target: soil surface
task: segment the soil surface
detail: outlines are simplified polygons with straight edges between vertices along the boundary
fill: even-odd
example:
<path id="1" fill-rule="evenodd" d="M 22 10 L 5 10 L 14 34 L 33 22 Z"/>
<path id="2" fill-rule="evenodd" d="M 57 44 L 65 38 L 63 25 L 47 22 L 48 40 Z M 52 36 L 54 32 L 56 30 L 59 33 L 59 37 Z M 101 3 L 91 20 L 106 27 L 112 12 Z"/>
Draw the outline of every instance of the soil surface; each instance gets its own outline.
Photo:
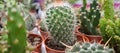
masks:
<path id="1" fill-rule="evenodd" d="M 29 36 L 28 39 L 28 41 L 31 45 L 36 46 L 40 44 L 42 40 L 41 39 L 40 37 L 34 36 Z"/>
<path id="2" fill-rule="evenodd" d="M 58 44 L 54 44 L 54 42 L 53 41 L 49 39 L 50 40 L 47 40 L 45 44 L 50 48 L 57 50 L 64 51 L 66 48 L 64 45 L 60 46 Z"/>

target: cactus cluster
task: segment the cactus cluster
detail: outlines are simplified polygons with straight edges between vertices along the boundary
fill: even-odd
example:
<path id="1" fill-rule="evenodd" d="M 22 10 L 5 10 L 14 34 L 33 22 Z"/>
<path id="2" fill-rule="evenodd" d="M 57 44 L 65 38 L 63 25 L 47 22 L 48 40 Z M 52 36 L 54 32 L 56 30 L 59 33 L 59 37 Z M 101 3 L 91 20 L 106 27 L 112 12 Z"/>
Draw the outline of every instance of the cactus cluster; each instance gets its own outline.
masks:
<path id="1" fill-rule="evenodd" d="M 86 0 L 83 0 L 83 7 L 81 7 L 80 12 L 79 18 L 79 22 L 81 22 L 81 32 L 82 32 L 89 35 L 98 35 L 99 33 L 97 29 L 97 27 L 99 23 L 100 15 L 101 17 L 99 6 L 97 2 L 97 0 L 93 0 L 93 1 L 90 5 L 90 10 L 87 10 L 86 7 Z"/>
<path id="2" fill-rule="evenodd" d="M 93 43 L 85 42 L 83 43 L 77 42 L 75 45 L 69 48 L 67 48 L 65 53 L 114 53 L 114 49 L 112 49 L 106 46 L 106 47 L 102 45 L 97 43 Z"/>
<path id="3" fill-rule="evenodd" d="M 60 42 L 60 41 L 66 44 L 70 45 L 74 44 L 75 39 L 73 34 L 74 32 L 75 20 L 76 22 L 74 14 L 71 7 L 70 8 L 68 4 L 67 6 L 65 2 L 61 7 L 61 5 L 57 6 L 54 6 L 54 5 L 47 10 L 46 15 L 46 21 L 45 19 L 46 23 L 47 29 L 50 33 L 50 35 L 52 38 L 54 42 L 54 44 L 56 44 L 60 46 L 62 45 Z"/>

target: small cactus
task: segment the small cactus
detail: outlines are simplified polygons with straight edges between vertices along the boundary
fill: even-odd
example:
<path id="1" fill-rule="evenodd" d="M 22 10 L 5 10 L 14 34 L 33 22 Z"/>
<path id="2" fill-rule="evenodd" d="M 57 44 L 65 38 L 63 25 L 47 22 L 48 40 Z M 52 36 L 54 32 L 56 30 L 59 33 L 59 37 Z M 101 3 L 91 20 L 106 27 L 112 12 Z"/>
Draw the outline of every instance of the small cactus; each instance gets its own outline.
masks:
<path id="1" fill-rule="evenodd" d="M 30 31 L 35 28 L 36 21 L 35 17 L 34 17 L 31 15 L 29 15 L 28 18 L 26 18 L 25 22 L 27 30 Z"/>
<path id="2" fill-rule="evenodd" d="M 62 43 L 61 45 L 60 41 L 64 43 L 69 45 L 73 45 L 75 40 L 73 33 L 74 32 L 75 20 L 76 22 L 74 14 L 72 10 L 69 6 L 68 4 L 67 6 L 65 2 L 62 7 L 62 5 L 58 6 L 53 6 L 48 9 L 46 13 L 46 25 L 48 29 L 48 31 L 49 31 L 52 38 L 54 42 L 54 44 L 56 44 L 60 46 L 62 46 Z"/>
<path id="3" fill-rule="evenodd" d="M 99 23 L 100 15 L 101 17 L 99 7 L 97 1 L 98 0 L 92 0 L 94 1 L 90 4 L 90 8 L 89 12 L 86 8 L 86 0 L 83 0 L 83 7 L 81 7 L 79 20 L 81 23 L 81 29 L 83 33 L 90 35 L 97 35 L 100 33 L 97 31 L 97 27 Z"/>
<path id="4" fill-rule="evenodd" d="M 70 48 L 67 48 L 65 52 L 66 53 L 115 53 L 113 49 L 106 47 L 103 46 L 103 45 L 96 43 L 90 43 L 86 42 L 82 43 L 78 42 Z"/>

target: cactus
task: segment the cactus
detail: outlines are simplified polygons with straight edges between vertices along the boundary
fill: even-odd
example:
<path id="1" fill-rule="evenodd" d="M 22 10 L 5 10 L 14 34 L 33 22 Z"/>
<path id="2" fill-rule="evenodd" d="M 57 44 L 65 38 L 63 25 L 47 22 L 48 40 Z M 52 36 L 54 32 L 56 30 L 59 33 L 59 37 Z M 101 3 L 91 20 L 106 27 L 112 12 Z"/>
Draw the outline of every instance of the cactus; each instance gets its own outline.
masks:
<path id="1" fill-rule="evenodd" d="M 25 53 L 26 39 L 26 32 L 25 23 L 22 16 L 21 17 L 20 12 L 16 11 L 11 11 L 13 10 L 17 10 L 15 9 L 9 8 L 8 13 L 8 19 L 7 23 L 8 35 L 8 43 L 10 46 L 8 50 L 8 52 L 17 53 Z M 19 19 L 18 20 L 18 18 L 19 18 Z M 19 48 L 19 49 L 18 50 L 18 48 Z"/>
<path id="2" fill-rule="evenodd" d="M 62 46 L 62 43 L 61 45 L 60 41 L 64 43 L 69 45 L 73 45 L 75 40 L 73 33 L 74 32 L 75 20 L 76 22 L 75 18 L 77 17 L 75 17 L 71 7 L 70 8 L 68 4 L 67 6 L 65 2 L 62 7 L 61 5 L 58 6 L 54 6 L 50 5 L 53 6 L 49 8 L 46 13 L 46 20 L 45 18 L 47 29 L 50 33 L 50 37 L 51 35 L 53 42 L 54 40 L 54 44 L 56 44 L 60 46 Z"/>
<path id="3" fill-rule="evenodd" d="M 103 6 L 104 10 L 105 18 L 109 19 L 113 19 L 114 15 L 114 0 L 111 0 L 107 1 L 109 0 L 104 0 L 104 5 Z"/>
<path id="4" fill-rule="evenodd" d="M 90 35 L 97 35 L 100 33 L 97 31 L 97 27 L 99 23 L 100 16 L 100 12 L 99 7 L 97 1 L 98 0 L 93 0 L 93 2 L 94 3 L 90 4 L 90 11 L 86 10 L 86 0 L 83 0 L 83 6 L 80 11 L 80 15 L 79 19 L 81 22 L 81 29 L 83 33 Z"/>
<path id="5" fill-rule="evenodd" d="M 119 47 L 117 49 L 115 48 L 116 53 L 119 53 L 120 51 L 120 32 L 119 34 L 120 29 L 120 25 L 119 22 L 120 24 L 120 19 L 118 18 L 117 17 L 114 21 L 110 19 L 102 18 L 100 21 L 100 29 L 103 36 L 103 40 L 106 42 L 110 37 L 112 37 L 111 41 L 109 43 L 110 47 Z"/>
<path id="6" fill-rule="evenodd" d="M 82 43 L 78 42 L 76 44 L 71 47 L 66 49 L 65 53 L 114 53 L 114 49 L 109 48 L 106 46 L 105 48 L 103 45 L 96 43 L 92 43 L 86 42 Z"/>
<path id="7" fill-rule="evenodd" d="M 5 2 L 4 0 L 5 4 L 1 4 L 7 6 L 3 9 L 7 10 L 3 12 L 5 12 L 6 19 L 7 17 L 7 22 L 6 26 L 8 38 L 8 46 L 7 53 L 25 53 L 26 51 L 26 44 L 27 46 L 26 42 L 27 38 L 26 40 L 26 32 L 25 23 L 23 18 L 23 14 L 21 12 L 19 8 L 20 6 L 19 7 L 20 3 L 18 4 L 19 3 L 15 0 L 5 0 Z M 4 35 L 3 33 L 2 35 Z"/>
<path id="8" fill-rule="evenodd" d="M 110 47 L 114 47 L 114 48 L 116 52 L 117 53 L 119 53 L 120 51 L 120 32 L 119 34 L 120 28 L 120 18 L 115 18 L 114 15 L 114 7 L 113 2 L 114 4 L 113 0 L 108 0 L 110 1 L 106 0 L 104 2 L 104 11 L 105 17 L 103 18 L 101 18 L 100 22 L 100 26 L 101 34 L 103 35 L 103 39 L 105 43 L 110 37 L 111 39 L 109 43 Z"/>
<path id="9" fill-rule="evenodd" d="M 26 27 L 28 31 L 30 31 L 34 28 L 35 28 L 36 21 L 35 17 L 34 17 L 31 15 L 29 15 L 27 19 L 25 21 Z"/>

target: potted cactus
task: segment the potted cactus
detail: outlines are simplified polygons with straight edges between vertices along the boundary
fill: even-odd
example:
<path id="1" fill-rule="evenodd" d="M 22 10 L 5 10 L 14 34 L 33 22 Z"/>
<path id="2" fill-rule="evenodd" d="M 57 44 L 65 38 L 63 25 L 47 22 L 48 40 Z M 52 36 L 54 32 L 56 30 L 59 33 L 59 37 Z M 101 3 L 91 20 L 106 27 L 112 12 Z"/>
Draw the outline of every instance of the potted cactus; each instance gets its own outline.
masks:
<path id="1" fill-rule="evenodd" d="M 98 43 L 93 42 L 95 43 L 84 42 L 84 43 L 77 42 L 75 45 L 71 46 L 70 46 L 66 49 L 65 53 L 115 53 L 114 50 L 115 49 L 112 49 L 106 46 L 102 45 Z"/>
<path id="2" fill-rule="evenodd" d="M 71 7 L 67 4 L 69 3 L 64 3 L 64 1 L 60 0 L 56 0 L 47 8 L 46 12 L 46 16 L 45 21 L 44 23 L 47 25 L 45 25 L 47 29 L 47 30 L 49 33 L 49 38 L 44 41 L 46 42 L 44 42 L 46 46 L 47 52 L 48 53 L 64 53 L 64 51 L 66 47 L 60 43 L 62 42 L 68 45 L 73 45 L 75 43 L 76 39 L 74 36 L 73 32 L 75 27 L 74 28 L 76 21 L 76 17 L 75 17 Z"/>
<path id="3" fill-rule="evenodd" d="M 83 5 L 80 10 L 80 14 L 79 15 L 78 20 L 80 27 L 77 27 L 77 31 L 76 32 L 80 34 L 86 35 L 90 40 L 90 41 L 94 41 L 98 42 L 103 39 L 102 38 L 101 36 L 97 36 L 100 35 L 100 34 L 98 30 L 99 28 L 98 27 L 100 16 L 101 16 L 99 6 L 97 2 L 97 0 L 92 0 L 94 1 L 90 4 L 90 8 L 91 9 L 87 10 L 86 5 L 86 0 L 83 0 Z"/>

